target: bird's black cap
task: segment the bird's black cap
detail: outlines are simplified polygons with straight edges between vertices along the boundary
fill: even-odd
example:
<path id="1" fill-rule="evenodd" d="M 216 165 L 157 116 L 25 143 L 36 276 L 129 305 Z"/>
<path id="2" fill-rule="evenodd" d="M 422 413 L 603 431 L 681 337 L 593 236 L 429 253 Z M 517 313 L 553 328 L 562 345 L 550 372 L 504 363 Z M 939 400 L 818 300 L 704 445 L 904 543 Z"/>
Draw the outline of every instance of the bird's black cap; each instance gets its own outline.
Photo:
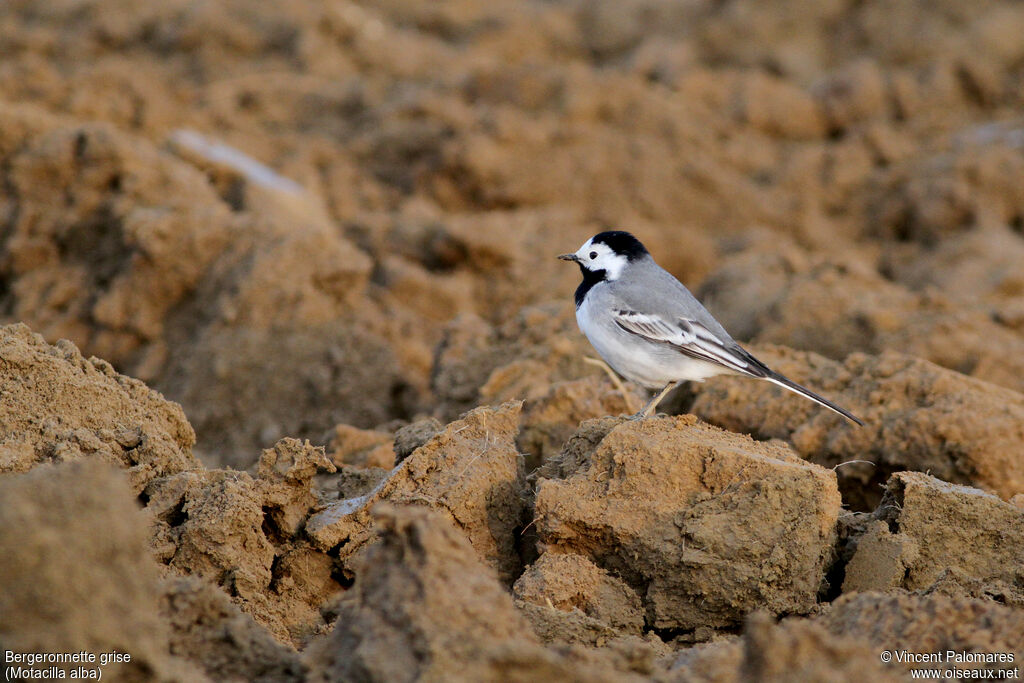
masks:
<path id="1" fill-rule="evenodd" d="M 628 232 L 615 230 L 617 231 L 606 231 L 595 235 L 592 239 L 592 243 L 602 243 L 607 245 L 614 253 L 626 256 L 630 262 L 648 255 L 648 251 L 638 239 Z"/>

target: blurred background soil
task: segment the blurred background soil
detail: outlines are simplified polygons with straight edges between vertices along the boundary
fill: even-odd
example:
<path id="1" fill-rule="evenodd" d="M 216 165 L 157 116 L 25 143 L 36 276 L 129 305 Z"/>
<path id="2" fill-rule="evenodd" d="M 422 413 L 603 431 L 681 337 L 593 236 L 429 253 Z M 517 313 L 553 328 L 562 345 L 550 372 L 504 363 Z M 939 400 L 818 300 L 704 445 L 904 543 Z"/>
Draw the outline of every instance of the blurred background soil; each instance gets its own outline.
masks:
<path id="1" fill-rule="evenodd" d="M 253 2 L 242 0 L 10 0 L 0 4 L 0 323 L 0 417 L 0 576 L 0 643 L 22 650 L 117 647 L 137 654 L 138 666 L 114 672 L 128 680 L 345 680 L 372 679 L 785 680 L 794 673 L 847 681 L 904 676 L 877 663 L 880 649 L 1018 651 L 1024 641 L 1024 10 L 1019 2 L 664 0 Z M 628 229 L 768 364 L 864 417 L 863 430 L 762 383 L 724 378 L 678 390 L 662 407 L 695 415 L 632 425 L 613 418 L 644 397 L 622 393 L 582 357 L 593 354 L 572 317 L 578 271 L 553 258 L 605 228 Z"/>

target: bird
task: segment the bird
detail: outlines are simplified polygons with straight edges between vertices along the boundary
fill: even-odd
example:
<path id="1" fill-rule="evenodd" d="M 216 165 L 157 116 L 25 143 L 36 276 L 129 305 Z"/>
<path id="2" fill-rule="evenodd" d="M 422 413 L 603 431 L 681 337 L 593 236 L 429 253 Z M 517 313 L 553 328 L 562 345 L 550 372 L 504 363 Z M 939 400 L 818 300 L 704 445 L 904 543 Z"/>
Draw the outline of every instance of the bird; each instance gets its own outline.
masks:
<path id="1" fill-rule="evenodd" d="M 724 328 L 682 283 L 657 264 L 647 249 L 634 235 L 622 230 L 610 230 L 593 235 L 574 253 L 562 254 L 557 258 L 578 264 L 583 278 L 575 293 L 576 318 L 579 328 L 606 363 L 619 375 L 649 390 L 660 390 L 633 418 L 646 418 L 665 395 L 680 381 L 700 381 L 718 375 L 738 375 L 768 381 L 813 401 L 862 426 L 863 422 L 852 413 L 772 370 L 739 345 Z"/>

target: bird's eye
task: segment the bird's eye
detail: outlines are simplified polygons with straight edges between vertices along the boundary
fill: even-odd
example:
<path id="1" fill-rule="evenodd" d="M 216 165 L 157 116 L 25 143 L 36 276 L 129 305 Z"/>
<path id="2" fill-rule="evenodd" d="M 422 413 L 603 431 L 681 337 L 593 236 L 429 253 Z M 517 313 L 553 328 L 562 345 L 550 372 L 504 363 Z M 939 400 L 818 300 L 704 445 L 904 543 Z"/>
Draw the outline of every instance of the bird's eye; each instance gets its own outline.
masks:
<path id="1" fill-rule="evenodd" d="M 596 258 L 597 257 L 597 253 L 596 251 L 592 251 L 591 253 L 590 251 L 589 258 L 592 260 Z"/>

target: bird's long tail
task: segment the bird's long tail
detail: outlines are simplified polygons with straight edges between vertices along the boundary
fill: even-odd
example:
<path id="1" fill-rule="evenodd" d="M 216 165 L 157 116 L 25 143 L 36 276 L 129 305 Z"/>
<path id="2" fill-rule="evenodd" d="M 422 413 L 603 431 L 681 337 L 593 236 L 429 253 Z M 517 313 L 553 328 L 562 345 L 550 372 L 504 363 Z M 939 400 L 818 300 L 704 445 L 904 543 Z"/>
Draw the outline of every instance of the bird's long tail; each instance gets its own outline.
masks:
<path id="1" fill-rule="evenodd" d="M 864 423 L 850 412 L 818 395 L 806 388 L 773 371 L 762 378 L 766 380 L 802 396 L 811 400 L 837 413 L 859 425 L 864 427 Z"/>

